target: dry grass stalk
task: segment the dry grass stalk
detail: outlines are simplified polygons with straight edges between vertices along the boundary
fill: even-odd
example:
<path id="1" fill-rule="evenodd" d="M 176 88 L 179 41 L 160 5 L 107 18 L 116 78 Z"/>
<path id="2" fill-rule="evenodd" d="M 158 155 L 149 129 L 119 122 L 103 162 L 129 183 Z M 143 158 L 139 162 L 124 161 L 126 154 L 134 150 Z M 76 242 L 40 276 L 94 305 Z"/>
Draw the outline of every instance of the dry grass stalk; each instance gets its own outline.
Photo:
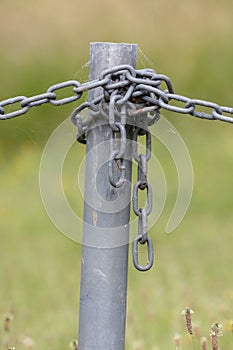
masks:
<path id="1" fill-rule="evenodd" d="M 176 334 L 174 337 L 175 350 L 179 350 L 180 348 L 181 338 L 179 334 Z"/>
<path id="2" fill-rule="evenodd" d="M 72 340 L 69 345 L 71 349 L 76 350 L 78 350 L 78 340 Z"/>
<path id="3" fill-rule="evenodd" d="M 11 324 L 13 320 L 14 317 L 13 316 L 11 313 L 7 313 L 9 314 L 4 315 L 4 331 L 6 332 L 10 332 L 11 328 Z"/>
<path id="4" fill-rule="evenodd" d="M 195 339 L 199 339 L 200 337 L 200 325 L 198 324 L 194 324 L 192 328 L 193 328 L 193 335 Z"/>
<path id="5" fill-rule="evenodd" d="M 182 313 L 180 314 L 185 316 L 186 326 L 187 330 L 190 335 L 193 335 L 193 331 L 192 322 L 191 315 L 195 312 L 192 310 L 188 307 L 187 307 L 181 312 Z"/>
<path id="6" fill-rule="evenodd" d="M 207 350 L 207 338 L 206 337 L 202 337 L 201 340 L 201 350 Z"/>
<path id="7" fill-rule="evenodd" d="M 221 324 L 216 322 L 212 325 L 210 334 L 212 342 L 212 349 L 214 350 L 218 350 L 218 337 L 223 335 L 221 330 L 222 326 Z"/>
<path id="8" fill-rule="evenodd" d="M 7 335 L 3 337 L 2 342 L 3 348 L 7 349 L 8 348 L 10 347 L 10 339 L 9 335 Z"/>
<path id="9" fill-rule="evenodd" d="M 214 334 L 213 333 L 211 337 L 212 341 L 212 349 L 214 350 L 218 350 L 218 337 Z"/>

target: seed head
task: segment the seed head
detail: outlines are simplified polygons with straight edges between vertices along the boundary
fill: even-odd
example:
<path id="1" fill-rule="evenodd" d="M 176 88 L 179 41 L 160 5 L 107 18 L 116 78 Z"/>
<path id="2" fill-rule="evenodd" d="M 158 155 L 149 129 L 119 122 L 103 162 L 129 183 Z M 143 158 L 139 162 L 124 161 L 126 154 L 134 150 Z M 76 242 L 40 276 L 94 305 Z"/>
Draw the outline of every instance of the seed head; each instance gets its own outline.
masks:
<path id="1" fill-rule="evenodd" d="M 210 336 L 222 336 L 223 334 L 221 328 L 222 330 L 222 324 L 220 323 L 216 323 L 218 322 L 214 323 L 211 327 Z"/>
<path id="2" fill-rule="evenodd" d="M 213 324 L 211 328 L 210 334 L 212 342 L 212 349 L 214 350 L 218 350 L 218 337 L 223 335 L 222 330 L 221 331 L 222 326 L 221 324 L 216 322 L 216 323 Z"/>
<path id="3" fill-rule="evenodd" d="M 8 313 L 4 315 L 4 329 L 6 332 L 10 332 L 10 327 L 13 320 L 14 319 L 13 314 L 9 313 Z"/>
<path id="4" fill-rule="evenodd" d="M 182 313 L 180 314 L 185 316 L 186 326 L 187 330 L 190 335 L 193 335 L 193 331 L 192 322 L 191 315 L 195 312 L 192 310 L 188 307 L 187 307 L 181 312 Z"/>

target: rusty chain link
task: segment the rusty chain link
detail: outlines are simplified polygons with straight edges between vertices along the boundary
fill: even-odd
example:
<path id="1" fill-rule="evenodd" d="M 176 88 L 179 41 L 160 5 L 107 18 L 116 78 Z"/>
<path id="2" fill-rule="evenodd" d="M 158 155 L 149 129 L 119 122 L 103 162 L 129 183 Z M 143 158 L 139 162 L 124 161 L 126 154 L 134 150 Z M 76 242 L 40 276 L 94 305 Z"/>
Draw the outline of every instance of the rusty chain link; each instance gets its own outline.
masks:
<path id="1" fill-rule="evenodd" d="M 79 100 L 85 92 L 98 88 L 102 88 L 100 95 L 90 102 L 84 102 L 75 109 L 71 115 L 71 120 L 77 128 L 77 140 L 85 145 L 87 131 L 94 118 L 105 117 L 110 127 L 110 154 L 108 166 L 108 174 L 111 185 L 117 189 L 125 183 L 126 142 L 126 124 L 134 125 L 133 148 L 133 156 L 137 164 L 138 171 L 137 180 L 133 190 L 133 210 L 138 219 L 138 234 L 133 243 L 133 264 L 140 271 L 148 271 L 153 264 L 154 257 L 152 241 L 148 234 L 148 216 L 152 210 L 152 188 L 148 181 L 148 162 L 151 156 L 151 135 L 148 128 L 158 120 L 162 109 L 182 114 L 188 114 L 195 117 L 210 120 L 218 120 L 233 123 L 233 108 L 221 106 L 215 103 L 198 99 L 193 99 L 175 93 L 170 79 L 162 74 L 158 74 L 152 69 L 135 70 L 131 65 L 121 65 L 105 70 L 98 79 L 82 83 L 72 80 L 50 86 L 46 92 L 31 97 L 19 96 L 0 101 L 0 120 L 6 120 L 26 114 L 31 108 L 49 103 L 55 106 L 59 106 Z M 148 261 L 145 265 L 140 265 L 138 248 L 140 244 L 146 244 Z M 146 136 L 146 154 L 138 154 L 138 136 Z M 146 207 L 139 207 L 139 191 L 147 191 Z M 69 89 L 73 92 L 65 96 L 67 97 L 59 98 L 57 92 Z M 87 117 L 83 118 L 82 110 L 88 109 Z M 116 174 L 120 174 L 117 181 Z M 209 109 L 208 114 L 205 108 Z"/>

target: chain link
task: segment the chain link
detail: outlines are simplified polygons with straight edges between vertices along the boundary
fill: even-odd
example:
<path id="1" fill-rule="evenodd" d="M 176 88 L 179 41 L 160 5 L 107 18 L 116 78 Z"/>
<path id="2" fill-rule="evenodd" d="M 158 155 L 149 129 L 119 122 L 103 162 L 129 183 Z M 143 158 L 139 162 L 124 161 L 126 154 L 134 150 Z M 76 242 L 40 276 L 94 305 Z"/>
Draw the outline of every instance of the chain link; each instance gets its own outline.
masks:
<path id="1" fill-rule="evenodd" d="M 55 106 L 59 106 L 79 100 L 86 91 L 102 87 L 102 93 L 91 102 L 84 102 L 75 109 L 71 115 L 71 120 L 78 130 L 77 135 L 77 140 L 82 143 L 86 143 L 86 135 L 92 121 L 100 116 L 105 118 L 110 127 L 110 155 L 108 165 L 108 174 L 111 185 L 117 188 L 125 184 L 126 158 L 126 124 L 134 125 L 133 146 L 133 156 L 137 164 L 137 180 L 133 189 L 133 210 L 138 219 L 138 234 L 132 243 L 133 262 L 135 267 L 141 271 L 147 271 L 152 267 L 154 259 L 153 245 L 148 233 L 148 217 L 152 210 L 152 188 L 148 181 L 148 162 L 151 156 L 151 135 L 148 128 L 158 120 L 162 109 L 185 115 L 189 115 L 199 118 L 210 120 L 219 120 L 224 122 L 233 123 L 233 108 L 221 106 L 212 102 L 198 99 L 194 99 L 175 93 L 170 79 L 162 74 L 158 74 L 152 69 L 135 70 L 131 65 L 122 65 L 105 70 L 98 79 L 82 83 L 72 80 L 50 86 L 46 92 L 31 97 L 19 96 L 0 101 L 0 120 L 15 118 L 25 114 L 32 108 L 48 103 Z M 140 265 L 138 245 L 146 245 L 148 262 L 144 265 Z M 138 136 L 146 136 L 146 154 L 138 154 Z M 139 193 L 146 190 L 146 207 L 139 207 Z M 66 93 L 66 97 L 59 99 L 58 92 Z M 88 114 L 81 113 L 84 109 L 88 109 Z M 66 89 L 71 89 L 72 93 L 68 94 Z"/>
<path id="2" fill-rule="evenodd" d="M 152 210 L 152 188 L 148 181 L 148 162 L 151 156 L 151 135 L 148 129 L 147 130 L 136 127 L 134 132 L 133 139 L 133 156 L 137 164 L 138 172 L 138 178 L 136 184 L 134 185 L 133 192 L 132 202 L 133 206 L 133 210 L 136 216 L 138 216 L 138 236 L 134 240 L 132 246 L 133 261 L 134 265 L 138 270 L 143 271 L 147 271 L 152 267 L 154 259 L 153 246 L 152 241 L 148 235 L 148 217 Z M 141 265 L 139 261 L 138 244 L 144 245 L 146 242 L 147 248 L 147 255 L 148 261 L 146 265 Z M 146 154 L 138 154 L 138 136 L 143 136 L 144 134 L 146 137 Z M 139 207 L 139 190 L 143 192 L 146 188 L 147 194 L 146 207 Z"/>
<path id="3" fill-rule="evenodd" d="M 146 108 L 153 108 L 158 110 L 162 108 L 174 112 L 182 114 L 188 114 L 198 118 L 213 120 L 218 120 L 226 122 L 233 123 L 233 108 L 219 105 L 215 103 L 206 100 L 194 99 L 174 93 L 174 90 L 170 79 L 166 76 L 162 74 L 157 74 L 153 69 L 145 69 L 137 70 L 128 65 L 121 65 L 104 71 L 98 79 L 82 83 L 75 80 L 71 80 L 50 86 L 46 92 L 31 97 L 19 96 L 0 101 L 0 120 L 4 120 L 21 116 L 27 113 L 32 107 L 36 107 L 45 104 L 49 103 L 55 106 L 59 106 L 79 100 L 83 94 L 89 90 L 102 87 L 104 91 L 104 101 L 108 102 L 108 96 L 112 95 L 113 90 L 118 90 L 118 95 L 113 102 L 119 105 L 135 99 L 144 102 Z M 57 98 L 57 92 L 68 88 L 72 88 L 72 94 L 60 99 Z M 209 114 L 205 110 L 197 111 L 197 107 L 210 108 Z M 176 106 L 172 102 L 184 103 L 183 107 Z M 6 112 L 6 106 L 11 106 L 11 110 L 16 109 L 12 112 Z M 165 89 L 161 89 L 162 82 L 166 85 Z M 20 108 L 17 110 L 17 104 L 20 104 Z M 125 90 L 123 95 L 120 90 Z"/>
<path id="4" fill-rule="evenodd" d="M 110 149 L 109 170 L 109 180 L 112 186 L 116 188 L 121 187 L 125 181 L 125 170 L 126 170 L 124 157 L 126 149 L 126 132 L 125 125 L 117 121 L 114 125 L 114 129 L 111 128 L 110 130 L 111 135 L 110 140 Z M 120 176 L 119 180 L 115 183 L 114 168 L 118 168 L 120 172 Z M 120 146 L 119 150 L 115 150 L 114 147 L 114 140 L 117 140 L 120 145 Z M 120 134 L 118 138 L 118 135 L 115 134 Z"/>

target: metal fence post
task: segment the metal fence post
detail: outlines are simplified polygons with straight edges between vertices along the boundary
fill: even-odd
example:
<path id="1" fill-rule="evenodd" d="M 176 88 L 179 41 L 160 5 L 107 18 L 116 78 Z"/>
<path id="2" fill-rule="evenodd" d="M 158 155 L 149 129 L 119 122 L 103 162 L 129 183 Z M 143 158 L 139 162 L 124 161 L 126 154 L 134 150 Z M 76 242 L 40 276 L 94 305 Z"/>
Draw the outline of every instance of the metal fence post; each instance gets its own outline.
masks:
<path id="1" fill-rule="evenodd" d="M 129 233 L 131 164 L 130 160 L 126 160 L 126 177 L 128 183 L 117 189 L 109 183 L 108 172 L 109 148 L 106 144 L 110 138 L 110 126 L 98 115 L 87 135 L 84 212 L 81 278 L 78 346 L 78 350 L 123 350 L 125 345 L 125 331 L 127 284 L 128 254 L 128 241 Z M 90 79 L 98 79 L 102 70 L 123 64 L 127 64 L 136 67 L 137 45 L 131 44 L 91 43 L 90 64 Z M 89 103 L 101 93 L 101 89 L 97 88 L 89 92 Z M 127 138 L 132 140 L 132 127 L 127 127 Z M 131 148 L 130 141 L 127 147 Z"/>

